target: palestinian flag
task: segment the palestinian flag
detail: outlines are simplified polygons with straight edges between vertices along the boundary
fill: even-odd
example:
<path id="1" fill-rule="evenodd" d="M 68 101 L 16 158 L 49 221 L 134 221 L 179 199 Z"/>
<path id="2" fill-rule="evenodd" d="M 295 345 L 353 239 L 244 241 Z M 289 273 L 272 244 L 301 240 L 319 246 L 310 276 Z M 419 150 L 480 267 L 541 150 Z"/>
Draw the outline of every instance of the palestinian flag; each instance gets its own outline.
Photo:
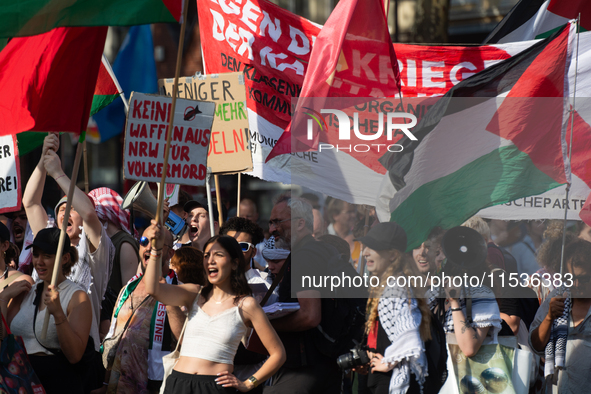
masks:
<path id="1" fill-rule="evenodd" d="M 178 23 L 181 19 L 183 0 L 71 0 L 66 2 L 57 0 L 0 0 L 0 38 L 18 37 L 35 35 L 47 32 L 57 27 L 98 26 L 126 26 L 157 23 Z"/>
<path id="2" fill-rule="evenodd" d="M 25 131 L 60 132 L 72 132 L 77 134 L 86 129 L 96 83 L 107 31 L 107 27 L 70 27 L 54 29 L 47 33 L 30 37 L 14 37 L 0 53 L 0 120 L 0 135 L 16 134 Z"/>
<path id="3" fill-rule="evenodd" d="M 118 85 L 118 82 L 108 61 L 104 54 L 103 54 L 95 88 L 90 114 L 92 116 L 111 103 L 122 93 L 121 89 Z"/>
<path id="4" fill-rule="evenodd" d="M 426 239 L 429 232 L 434 226 L 449 228 L 459 225 L 483 208 L 544 192 L 570 181 L 570 169 L 566 163 L 566 134 L 568 118 L 568 72 L 575 26 L 570 22 L 566 27 L 515 56 L 490 67 L 459 83 L 434 105 L 413 131 L 419 141 L 411 141 L 406 137 L 398 142 L 405 147 L 402 152 L 385 154 L 380 160 L 389 173 L 380 197 L 390 195 L 389 204 L 390 219 L 400 224 L 407 231 L 409 251 Z M 385 219 L 382 211 L 380 220 Z"/>
<path id="5" fill-rule="evenodd" d="M 91 117 L 116 99 L 120 95 L 121 91 L 107 58 L 103 54 L 101 64 L 99 69 L 97 81 L 95 88 L 90 114 Z M 38 147 L 42 145 L 44 139 L 47 133 L 31 132 L 24 132 L 17 134 L 17 140 L 19 148 L 19 154 L 22 155 L 26 154 Z M 95 134 L 89 133 L 87 129 L 88 136 L 94 136 Z M 98 130 L 96 127 L 90 131 Z"/>
<path id="6" fill-rule="evenodd" d="M 520 0 L 490 34 L 484 42 L 486 44 L 515 42 L 547 37 L 569 21 L 569 20 L 576 19 L 580 12 L 581 31 L 591 30 L 591 1 L 587 0 Z"/>

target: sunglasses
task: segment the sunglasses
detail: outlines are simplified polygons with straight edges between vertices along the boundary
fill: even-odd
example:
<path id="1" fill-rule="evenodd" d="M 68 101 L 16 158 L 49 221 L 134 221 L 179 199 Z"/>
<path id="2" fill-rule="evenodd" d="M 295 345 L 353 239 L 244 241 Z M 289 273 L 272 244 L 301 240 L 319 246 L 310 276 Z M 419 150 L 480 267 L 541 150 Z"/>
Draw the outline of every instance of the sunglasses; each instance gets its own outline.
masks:
<path id="1" fill-rule="evenodd" d="M 144 236 L 142 236 L 139 241 L 140 245 L 146 247 L 148 246 L 150 242 L 148 238 Z M 172 247 L 171 245 L 163 244 L 168 247 L 172 249 Z"/>
<path id="2" fill-rule="evenodd" d="M 252 246 L 254 249 L 254 245 L 252 243 L 246 242 L 239 242 L 239 244 L 241 248 L 242 252 L 248 252 Z"/>

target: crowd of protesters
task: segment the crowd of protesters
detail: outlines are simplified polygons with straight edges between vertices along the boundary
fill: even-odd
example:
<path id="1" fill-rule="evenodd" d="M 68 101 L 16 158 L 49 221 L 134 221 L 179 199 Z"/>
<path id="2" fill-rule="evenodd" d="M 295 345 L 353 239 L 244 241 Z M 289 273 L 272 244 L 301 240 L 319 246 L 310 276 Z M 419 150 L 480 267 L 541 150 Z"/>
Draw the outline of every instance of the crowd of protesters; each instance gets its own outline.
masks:
<path id="1" fill-rule="evenodd" d="M 463 223 L 483 240 L 485 258 L 463 264 L 446 255 L 446 231 L 436 226 L 418 247 L 409 251 L 406 230 L 394 222 L 378 223 L 374 209 L 308 193 L 298 197 L 286 193 L 274 199 L 268 224 L 261 226 L 256 202 L 247 198 L 239 202 L 241 216 L 228 218 L 228 207 L 213 208 L 211 227 L 208 206 L 181 189 L 177 205 L 165 204 L 164 217 L 171 211 L 186 221 L 187 231 L 179 237 L 154 220 L 141 234 L 134 230 L 119 194 L 108 188 L 93 189 L 88 195 L 75 187 L 56 281 L 52 279 L 67 202 L 63 197 L 53 209 L 42 204 L 44 184 L 49 175 L 66 194 L 71 181 L 61 167 L 58 136 L 51 134 L 45 139 L 41 159 L 25 187 L 21 210 L 4 215 L 0 228 L 0 310 L 12 334 L 22 337 L 30 363 L 47 393 L 158 393 L 201 393 L 231 392 L 280 393 L 432 393 L 483 392 L 486 381 L 456 381 L 449 359 L 450 344 L 467 359 L 475 358 L 483 348 L 515 337 L 516 348 L 535 353 L 528 377 L 529 393 L 580 393 L 589 386 L 591 362 L 586 352 L 591 348 L 591 299 L 586 291 L 591 281 L 591 243 L 589 226 L 578 224 L 564 230 L 563 222 L 543 221 L 519 222 L 492 221 L 474 217 Z M 298 278 L 306 273 L 321 276 L 349 273 L 378 279 L 365 293 L 342 297 Z M 403 287 L 390 285 L 386 279 L 403 275 L 432 278 L 445 272 L 450 276 L 488 278 L 477 286 L 433 286 L 433 282 Z M 571 273 L 571 287 L 552 281 L 524 281 L 522 274 L 552 277 Z M 269 317 L 262 307 L 290 304 L 290 313 Z M 518 286 L 500 286 L 498 278 L 520 277 Z M 170 373 L 162 361 L 172 354 L 178 356 Z M 50 315 L 47 333 L 42 334 L 45 316 Z"/>

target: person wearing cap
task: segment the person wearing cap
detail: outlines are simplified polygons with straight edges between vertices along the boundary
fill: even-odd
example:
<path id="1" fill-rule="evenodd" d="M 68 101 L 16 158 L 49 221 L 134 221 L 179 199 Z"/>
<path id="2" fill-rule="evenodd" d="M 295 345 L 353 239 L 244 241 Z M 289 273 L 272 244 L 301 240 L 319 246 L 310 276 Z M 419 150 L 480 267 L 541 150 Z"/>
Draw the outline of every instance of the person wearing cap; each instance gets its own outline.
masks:
<path id="1" fill-rule="evenodd" d="M 399 287 L 397 282 L 387 278 L 408 277 L 418 275 L 415 265 L 409 256 L 405 252 L 407 245 L 407 237 L 403 228 L 394 222 L 377 223 L 365 236 L 357 239 L 364 245 L 362 253 L 366 261 L 366 266 L 371 276 L 379 278 L 379 284 L 371 289 L 367 307 L 368 318 L 366 323 L 367 345 L 376 352 L 370 352 L 369 376 L 367 384 L 371 394 L 384 394 L 392 392 L 403 393 L 420 393 L 427 374 L 427 358 L 425 354 L 424 341 L 430 339 L 430 312 L 424 298 L 419 298 L 421 289 L 414 289 L 407 286 Z M 363 373 L 365 368 L 359 368 L 358 372 Z"/>
<path id="2" fill-rule="evenodd" d="M 447 258 L 443 266 L 441 275 L 450 279 L 437 286 L 433 286 L 428 290 L 426 295 L 431 309 L 440 320 L 446 333 L 454 334 L 461 352 L 467 357 L 472 357 L 477 354 L 487 336 L 491 344 L 496 344 L 499 332 L 502 328 L 502 321 L 498 304 L 494 292 L 486 285 L 490 280 L 490 270 L 486 262 L 486 242 L 476 230 L 462 226 L 457 226 L 447 231 L 442 240 L 441 244 Z M 469 240 L 481 245 L 484 255 L 481 259 L 473 252 L 479 247 L 468 244 L 468 253 L 461 249 L 453 249 L 460 245 L 466 248 L 465 242 L 457 243 L 456 239 Z M 463 257 L 458 258 L 458 254 L 472 256 L 468 261 L 462 261 Z M 473 277 L 479 278 L 477 286 L 473 286 Z M 482 243 L 476 242 L 479 237 Z M 461 281 L 456 279 L 462 277 Z"/>
<path id="3" fill-rule="evenodd" d="M 67 219 L 68 224 L 66 232 L 71 242 L 77 249 L 79 258 L 67 276 L 68 279 L 80 285 L 87 293 L 91 301 L 93 316 L 91 330 L 91 334 L 97 354 L 95 360 L 101 359 L 99 353 L 100 339 L 99 329 L 101 304 L 111 274 L 112 264 L 115 253 L 115 248 L 97 214 L 93 200 L 80 189 L 75 186 L 72 201 L 72 209 Z M 23 202 L 33 235 L 38 234 L 41 230 L 50 226 L 45 208 L 42 204 L 42 198 L 46 175 L 51 176 L 66 194 L 69 190 L 71 181 L 62 169 L 60 158 L 56 153 L 59 147 L 59 136 L 50 132 L 44 141 L 41 158 L 30 177 L 24 192 Z M 56 218 L 55 226 L 60 227 L 64 219 L 66 204 L 66 196 L 58 202 L 55 208 Z M 102 374 L 99 370 L 95 376 L 85 378 L 89 389 L 98 388 L 102 383 Z M 33 272 L 33 279 L 38 278 L 37 274 Z"/>
<path id="4" fill-rule="evenodd" d="M 31 364 L 47 394 L 84 393 L 84 374 L 74 365 L 81 361 L 86 349 L 93 318 L 90 298 L 82 287 L 66 278 L 77 259 L 77 249 L 71 246 L 69 236 L 65 234 L 65 241 L 55 287 L 51 285 L 52 275 L 57 253 L 60 230 L 53 228 L 39 230 L 33 242 L 28 248 L 32 248 L 34 267 L 38 273 L 40 281 L 35 287 L 26 281 L 15 282 L 1 293 L 0 307 L 7 320 L 13 334 L 22 337 Z M 50 316 L 46 338 L 42 338 L 42 329 L 47 312 Z M 14 302 L 7 307 L 3 297 L 13 298 Z M 22 294 L 23 298 L 15 298 Z"/>
<path id="5" fill-rule="evenodd" d="M 220 225 L 219 221 L 217 208 L 215 204 L 212 206 L 214 222 L 214 234 L 211 234 L 210 221 L 209 213 L 206 206 L 195 200 L 191 200 L 184 205 L 184 209 L 187 214 L 186 221 L 189 228 L 187 232 L 189 238 L 192 246 L 202 251 L 205 244 L 212 236 L 219 234 L 219 229 Z M 222 211 L 222 215 L 227 216 L 226 212 Z M 226 209 L 222 205 L 223 210 Z"/>

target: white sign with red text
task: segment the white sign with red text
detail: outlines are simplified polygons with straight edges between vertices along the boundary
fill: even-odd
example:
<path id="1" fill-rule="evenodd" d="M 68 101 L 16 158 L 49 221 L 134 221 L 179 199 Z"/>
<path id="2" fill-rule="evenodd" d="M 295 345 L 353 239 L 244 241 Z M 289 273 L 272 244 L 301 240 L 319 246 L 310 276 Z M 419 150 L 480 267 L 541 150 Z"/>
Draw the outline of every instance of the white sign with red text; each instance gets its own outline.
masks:
<path id="1" fill-rule="evenodd" d="M 169 97 L 132 92 L 129 102 L 129 109 L 125 133 L 124 162 L 124 175 L 126 179 L 151 182 L 160 182 L 163 170 L 164 156 L 172 97 Z M 215 103 L 183 99 L 177 99 L 174 116 L 172 137 L 167 170 L 166 181 L 170 183 L 198 186 L 204 186 L 207 172 L 207 156 L 215 108 Z"/>
<path id="2" fill-rule="evenodd" d="M 16 136 L 12 135 L 0 136 L 0 213 L 19 210 L 21 206 L 21 191 L 19 161 L 17 146 L 16 141 Z"/>

